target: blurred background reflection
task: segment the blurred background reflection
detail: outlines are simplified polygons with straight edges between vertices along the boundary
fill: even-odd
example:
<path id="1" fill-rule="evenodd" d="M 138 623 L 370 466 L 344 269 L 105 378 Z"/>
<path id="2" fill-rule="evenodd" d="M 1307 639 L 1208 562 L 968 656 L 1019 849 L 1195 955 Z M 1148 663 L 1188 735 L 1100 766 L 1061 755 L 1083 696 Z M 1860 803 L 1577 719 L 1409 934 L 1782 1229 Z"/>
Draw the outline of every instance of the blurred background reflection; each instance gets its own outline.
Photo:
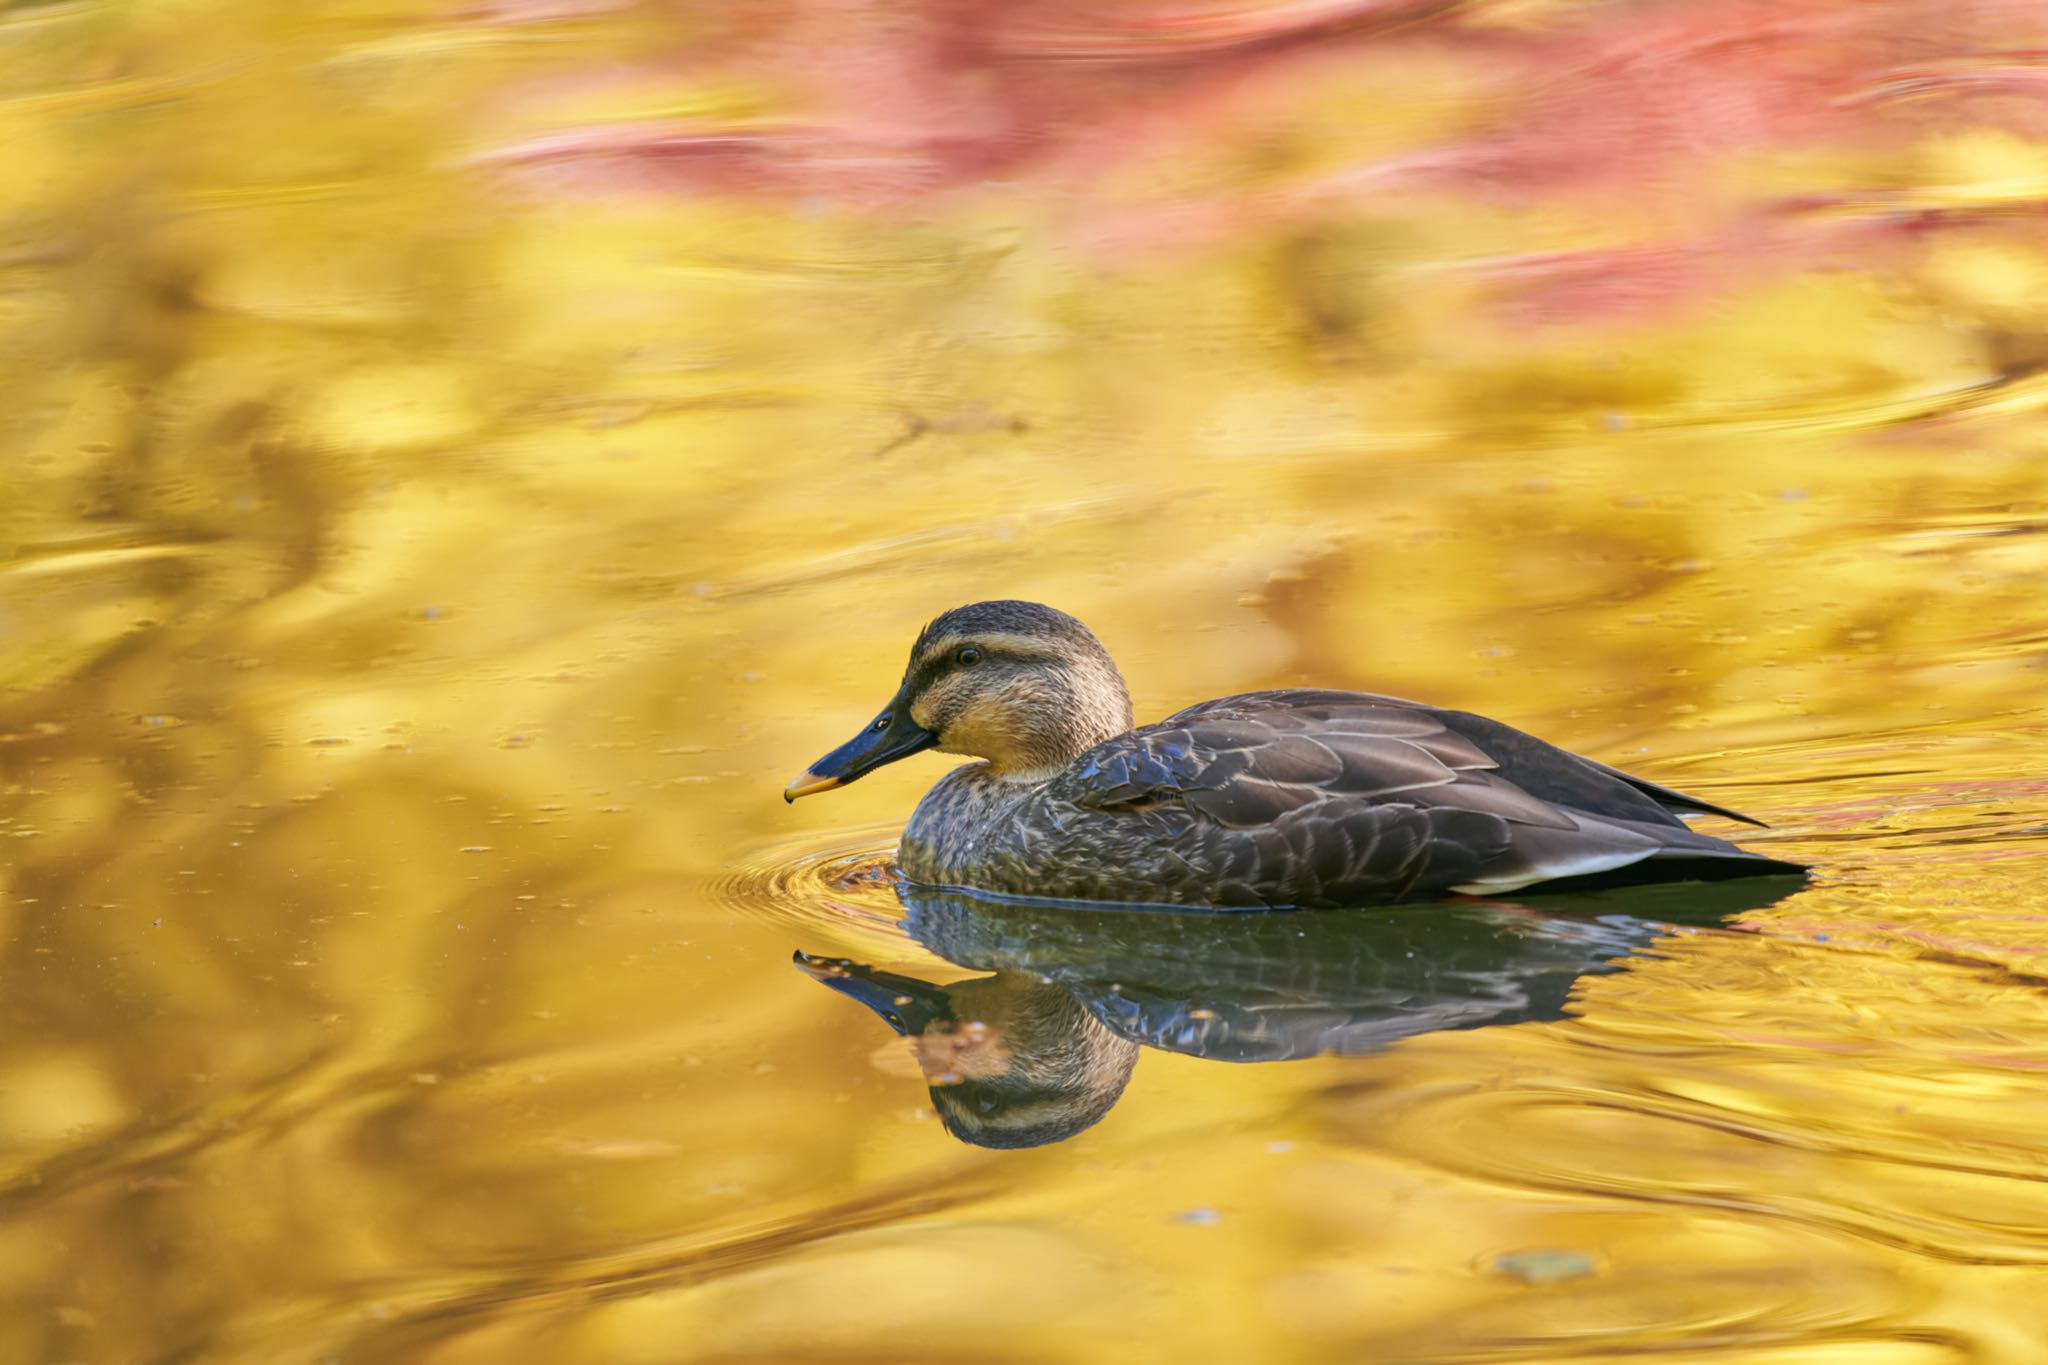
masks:
<path id="1" fill-rule="evenodd" d="M 2032 1361 L 2048 1331 L 2048 925 L 2038 895 L 2048 838 L 2048 19 L 2036 0 L 1133 0 L 1115 5 L 854 0 L 32 0 L 0 8 L 0 1361 L 585 1362 L 1206 1360 L 1881 1365 Z M 789 966 L 791 948 L 925 981 L 957 974 L 911 937 L 877 865 L 937 758 L 790 810 L 780 783 L 867 716 L 916 625 L 960 601 L 1046 600 L 1089 621 L 1126 669 L 1143 719 L 1225 692 L 1313 681 L 1470 708 L 1772 822 L 1752 846 L 1821 868 L 1815 886 L 1584 977 L 1544 1020 L 1410 1037 L 1380 1051 L 1236 1068 L 1149 1048 L 1105 1122 L 1036 1151 L 984 1151 L 947 1136 L 900 1041 Z"/>

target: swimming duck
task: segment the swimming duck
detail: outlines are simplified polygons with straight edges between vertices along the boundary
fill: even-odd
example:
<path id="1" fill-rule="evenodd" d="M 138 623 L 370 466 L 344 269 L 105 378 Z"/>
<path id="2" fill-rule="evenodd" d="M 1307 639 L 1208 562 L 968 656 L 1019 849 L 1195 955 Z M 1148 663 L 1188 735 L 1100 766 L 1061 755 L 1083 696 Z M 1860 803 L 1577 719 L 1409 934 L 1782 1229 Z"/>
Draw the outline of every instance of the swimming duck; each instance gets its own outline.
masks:
<path id="1" fill-rule="evenodd" d="M 1447 893 L 1493 895 L 1546 884 L 1706 879 L 1804 870 L 1687 828 L 1680 815 L 1713 815 L 1755 825 L 1759 821 L 1581 757 L 1483 716 L 1372 694 L 1314 689 L 1253 692 L 1199 703 L 1157 723 L 1135 728 L 1128 688 L 1107 650 L 1080 620 L 1042 604 L 1001 599 L 944 612 L 919 633 L 897 694 L 857 736 L 821 759 L 784 789 L 787 801 L 849 783 L 876 768 L 930 748 L 981 759 L 948 772 L 919 802 L 902 836 L 898 864 L 910 881 L 1014 896 L 1218 907 L 1363 906 Z"/>

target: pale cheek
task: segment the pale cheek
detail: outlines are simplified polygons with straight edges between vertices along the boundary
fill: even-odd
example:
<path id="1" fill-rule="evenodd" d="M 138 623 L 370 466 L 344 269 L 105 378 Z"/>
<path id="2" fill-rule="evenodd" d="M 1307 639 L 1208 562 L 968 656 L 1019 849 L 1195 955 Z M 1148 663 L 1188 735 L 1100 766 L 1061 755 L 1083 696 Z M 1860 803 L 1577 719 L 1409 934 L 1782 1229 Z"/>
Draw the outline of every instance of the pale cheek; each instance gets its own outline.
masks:
<path id="1" fill-rule="evenodd" d="M 956 698 L 957 680 L 948 679 L 919 697 L 910 708 L 911 719 L 922 728 L 933 733 L 943 733 L 950 738 L 961 724 L 962 714 L 953 714 L 947 719 L 949 712 L 954 712 L 963 698 Z"/>
<path id="2" fill-rule="evenodd" d="M 957 719 L 944 730 L 939 748 L 945 752 L 983 756 L 992 756 L 992 749 L 998 749 L 999 734 L 980 717 L 971 714 Z"/>
<path id="3" fill-rule="evenodd" d="M 1010 753 L 1019 739 L 1014 717 L 1005 707 L 985 703 L 970 708 L 956 717 L 945 727 L 940 745 L 941 751 L 999 759 Z"/>
<path id="4" fill-rule="evenodd" d="M 999 1031 L 987 1024 L 976 1021 L 952 1028 L 940 1024 L 916 1039 L 914 1045 L 920 1067 L 928 1083 L 941 1085 L 998 1078 L 1007 1073 L 1012 1066 L 1012 1056 Z"/>

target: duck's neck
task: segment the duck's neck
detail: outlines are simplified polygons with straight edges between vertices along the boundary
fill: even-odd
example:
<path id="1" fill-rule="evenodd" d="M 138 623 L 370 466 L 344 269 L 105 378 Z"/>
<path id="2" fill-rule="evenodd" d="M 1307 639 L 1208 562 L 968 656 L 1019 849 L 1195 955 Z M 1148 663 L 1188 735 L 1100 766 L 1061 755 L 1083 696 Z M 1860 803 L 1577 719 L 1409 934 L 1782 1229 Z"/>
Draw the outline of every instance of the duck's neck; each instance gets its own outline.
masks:
<path id="1" fill-rule="evenodd" d="M 1047 678 L 1056 694 L 1039 710 L 1025 742 L 1011 747 L 999 757 L 989 758 L 989 774 L 1010 783 L 1037 784 L 1050 780 L 1088 750 L 1133 728 L 1133 710 L 1127 687 L 1114 664 L 1106 658 L 1079 661 Z"/>

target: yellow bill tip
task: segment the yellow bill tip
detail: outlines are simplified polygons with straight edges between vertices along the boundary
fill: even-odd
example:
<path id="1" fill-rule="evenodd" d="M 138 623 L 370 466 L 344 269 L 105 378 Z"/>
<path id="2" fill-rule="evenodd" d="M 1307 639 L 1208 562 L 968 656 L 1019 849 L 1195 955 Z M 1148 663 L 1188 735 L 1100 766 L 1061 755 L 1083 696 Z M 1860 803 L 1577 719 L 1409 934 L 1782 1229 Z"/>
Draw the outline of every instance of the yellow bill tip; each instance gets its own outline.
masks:
<path id="1" fill-rule="evenodd" d="M 823 776 L 807 770 L 785 787 L 783 794 L 786 803 L 792 803 L 799 798 L 838 787 L 844 784 L 838 778 Z"/>

